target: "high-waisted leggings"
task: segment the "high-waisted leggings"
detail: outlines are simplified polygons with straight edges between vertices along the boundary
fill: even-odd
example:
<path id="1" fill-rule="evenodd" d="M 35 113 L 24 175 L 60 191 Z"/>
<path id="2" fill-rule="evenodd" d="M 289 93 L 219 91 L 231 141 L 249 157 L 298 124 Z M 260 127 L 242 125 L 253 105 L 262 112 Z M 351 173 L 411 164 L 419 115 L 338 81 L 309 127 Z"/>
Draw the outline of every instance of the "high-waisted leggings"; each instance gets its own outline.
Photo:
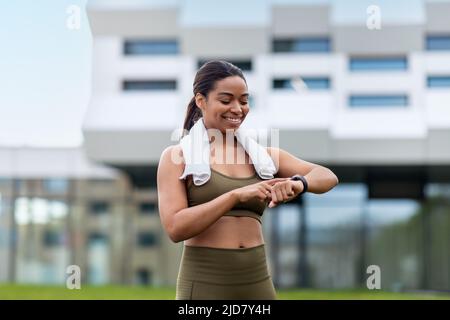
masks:
<path id="1" fill-rule="evenodd" d="M 265 250 L 265 243 L 254 247 L 234 249 L 191 246 L 184 245 L 177 281 L 176 292 L 176 300 L 276 300 L 276 292 L 267 265 Z"/>

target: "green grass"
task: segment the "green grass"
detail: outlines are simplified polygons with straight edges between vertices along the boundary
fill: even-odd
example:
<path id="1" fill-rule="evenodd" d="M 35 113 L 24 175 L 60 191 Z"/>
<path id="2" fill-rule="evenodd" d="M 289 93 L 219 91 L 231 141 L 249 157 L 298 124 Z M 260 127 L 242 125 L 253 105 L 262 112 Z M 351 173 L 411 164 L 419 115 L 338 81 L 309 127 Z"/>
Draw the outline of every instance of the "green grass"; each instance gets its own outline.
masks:
<path id="1" fill-rule="evenodd" d="M 108 299 L 115 300 L 120 299 L 143 300 L 173 300 L 175 297 L 175 288 L 165 288 L 128 286 L 84 286 L 79 290 L 70 290 L 62 286 L 23 285 L 5 284 L 0 284 L 0 299 L 4 300 L 9 299 L 22 299 L 26 300 L 33 299 L 57 299 L 55 300 L 70 299 L 95 300 Z M 450 294 L 424 294 L 400 293 L 380 291 L 357 290 L 322 291 L 320 290 L 277 290 L 278 300 L 330 300 L 334 299 L 351 300 L 373 300 L 377 299 L 388 300 L 399 300 L 450 299 Z"/>

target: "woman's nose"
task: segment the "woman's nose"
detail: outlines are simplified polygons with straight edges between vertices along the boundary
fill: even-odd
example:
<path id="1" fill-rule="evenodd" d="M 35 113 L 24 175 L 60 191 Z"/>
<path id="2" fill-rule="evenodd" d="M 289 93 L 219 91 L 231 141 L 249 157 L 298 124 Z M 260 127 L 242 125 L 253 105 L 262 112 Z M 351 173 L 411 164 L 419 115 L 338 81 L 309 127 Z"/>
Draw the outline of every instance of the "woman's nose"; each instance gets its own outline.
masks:
<path id="1" fill-rule="evenodd" d="M 242 108 L 239 103 L 236 103 L 232 105 L 232 109 L 230 109 L 234 112 L 241 114 L 243 113 L 242 110 Z"/>

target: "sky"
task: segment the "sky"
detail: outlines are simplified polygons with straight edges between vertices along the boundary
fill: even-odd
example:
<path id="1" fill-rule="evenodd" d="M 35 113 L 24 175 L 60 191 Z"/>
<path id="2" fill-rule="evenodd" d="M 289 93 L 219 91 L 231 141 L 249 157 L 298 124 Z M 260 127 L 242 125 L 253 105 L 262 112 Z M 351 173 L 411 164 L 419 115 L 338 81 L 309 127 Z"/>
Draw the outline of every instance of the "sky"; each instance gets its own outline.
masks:
<path id="1" fill-rule="evenodd" d="M 68 147 L 81 145 L 83 141 L 81 127 L 91 92 L 91 70 L 92 38 L 85 10 L 87 0 L 0 0 L 0 146 Z M 420 20 L 423 14 L 420 0 L 257 0 L 266 3 L 259 8 L 266 12 L 268 3 L 284 4 L 295 3 L 330 3 L 334 4 L 333 21 L 355 23 L 366 17 L 359 12 L 371 4 L 380 4 L 386 18 L 399 17 L 406 19 Z M 100 5 L 116 2 L 119 9 L 135 4 L 149 3 L 156 6 L 178 4 L 176 0 L 92 0 Z M 211 6 L 212 0 L 183 0 L 186 10 L 183 17 L 194 21 L 196 12 L 202 16 L 201 10 L 192 10 L 201 7 L 207 1 Z M 74 30 L 67 27 L 67 22 L 71 14 L 66 11 L 73 4 L 81 9 L 80 28 Z M 222 7 L 230 3 L 226 1 L 218 1 L 217 6 Z M 261 12 L 258 16 L 263 17 L 268 13 Z M 257 16 L 258 7 L 253 12 Z M 212 10 L 220 13 L 222 10 Z"/>
<path id="2" fill-rule="evenodd" d="M 0 146 L 45 146 L 49 147 L 76 146 L 82 144 L 81 124 L 88 102 L 90 91 L 92 39 L 84 9 L 86 0 L 18 0 L 10 1 L 0 0 L 0 7 Z M 67 21 L 71 16 L 66 11 L 70 5 L 77 5 L 81 10 L 80 30 L 67 28 Z"/>

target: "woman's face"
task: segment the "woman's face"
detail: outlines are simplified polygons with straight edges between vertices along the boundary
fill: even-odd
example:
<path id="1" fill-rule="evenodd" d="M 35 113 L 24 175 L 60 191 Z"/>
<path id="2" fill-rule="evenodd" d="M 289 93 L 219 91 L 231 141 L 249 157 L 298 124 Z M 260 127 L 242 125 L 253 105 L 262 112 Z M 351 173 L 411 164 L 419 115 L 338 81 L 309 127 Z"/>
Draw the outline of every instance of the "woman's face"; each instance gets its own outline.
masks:
<path id="1" fill-rule="evenodd" d="M 222 133 L 226 133 L 226 130 L 237 130 L 243 122 L 249 111 L 247 86 L 244 80 L 238 76 L 231 76 L 216 82 L 214 90 L 210 91 L 207 98 L 200 94 L 196 94 L 196 103 L 202 110 L 204 122 L 206 127 L 219 129 Z"/>

